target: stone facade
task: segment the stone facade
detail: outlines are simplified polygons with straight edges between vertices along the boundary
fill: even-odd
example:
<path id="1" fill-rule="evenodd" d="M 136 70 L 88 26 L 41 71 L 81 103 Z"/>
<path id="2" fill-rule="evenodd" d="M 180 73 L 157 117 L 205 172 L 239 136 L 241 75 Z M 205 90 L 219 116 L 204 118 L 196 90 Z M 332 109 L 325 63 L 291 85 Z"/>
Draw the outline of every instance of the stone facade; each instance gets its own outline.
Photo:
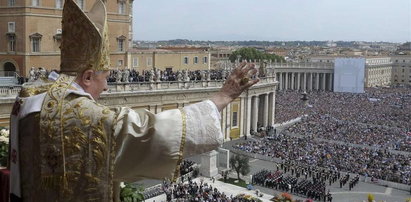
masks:
<path id="1" fill-rule="evenodd" d="M 174 50 L 150 49 L 133 49 L 128 52 L 129 68 L 138 70 L 140 72 L 144 70 L 150 70 L 154 67 L 163 70 L 169 69 L 174 71 L 181 70 L 210 70 L 210 52 L 206 51 L 198 50 L 199 51 L 192 50 L 188 51 Z"/>
<path id="2" fill-rule="evenodd" d="M 392 70 L 393 68 L 392 75 L 392 82 L 396 84 L 407 85 L 411 85 L 411 55 L 403 55 L 401 56 L 392 56 L 391 60 L 392 60 L 393 65 Z"/>
<path id="3" fill-rule="evenodd" d="M 365 87 L 387 86 L 391 84 L 392 75 L 392 65 L 391 58 L 389 57 L 379 57 L 375 58 L 366 58 L 365 75 Z"/>

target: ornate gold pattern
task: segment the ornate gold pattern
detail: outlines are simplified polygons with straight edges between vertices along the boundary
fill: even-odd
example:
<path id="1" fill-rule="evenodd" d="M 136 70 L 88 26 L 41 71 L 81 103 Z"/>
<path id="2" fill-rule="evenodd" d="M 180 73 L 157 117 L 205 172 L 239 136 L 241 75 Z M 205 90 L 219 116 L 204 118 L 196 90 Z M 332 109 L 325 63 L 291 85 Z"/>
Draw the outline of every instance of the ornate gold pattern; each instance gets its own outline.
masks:
<path id="1" fill-rule="evenodd" d="M 20 89 L 19 97 L 23 98 L 37 95 L 43 93 L 47 92 L 49 88 L 50 88 L 52 84 L 51 82 L 47 82 L 35 83 L 30 82 L 28 83 L 23 84 L 21 91 Z"/>
<path id="2" fill-rule="evenodd" d="M 176 182 L 177 178 L 179 177 L 180 165 L 181 164 L 183 159 L 183 155 L 186 139 L 186 123 L 187 119 L 185 111 L 182 109 L 180 109 L 180 110 L 182 117 L 182 135 L 180 145 L 179 154 L 179 158 L 178 158 L 176 167 L 173 178 L 173 182 Z"/>
<path id="3" fill-rule="evenodd" d="M 62 74 L 56 82 L 51 87 L 47 93 L 43 103 L 43 109 L 40 114 L 40 153 L 42 158 L 41 165 L 41 183 L 43 190 L 54 193 L 60 196 L 64 196 L 64 201 L 107 201 L 112 199 L 112 190 L 113 168 L 115 152 L 115 147 L 113 133 L 113 123 L 117 113 L 99 104 L 87 97 L 74 94 L 67 94 L 67 89 L 69 89 L 75 77 Z"/>

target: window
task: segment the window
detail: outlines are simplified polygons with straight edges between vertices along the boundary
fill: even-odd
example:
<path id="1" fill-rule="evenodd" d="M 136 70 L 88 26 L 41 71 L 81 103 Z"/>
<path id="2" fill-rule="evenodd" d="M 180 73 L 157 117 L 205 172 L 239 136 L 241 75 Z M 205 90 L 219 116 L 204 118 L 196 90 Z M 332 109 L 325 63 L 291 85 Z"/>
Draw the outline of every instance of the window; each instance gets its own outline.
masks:
<path id="1" fill-rule="evenodd" d="M 118 50 L 118 51 L 122 51 L 121 52 L 125 51 L 124 44 L 124 43 L 126 39 L 126 37 L 122 35 L 118 37 L 117 36 Z"/>
<path id="2" fill-rule="evenodd" d="M 10 35 L 8 35 L 8 41 L 9 39 L 8 43 L 8 47 L 9 49 L 7 50 L 12 51 L 13 51 L 14 53 L 16 44 L 15 35 L 13 34 Z"/>
<path id="3" fill-rule="evenodd" d="M 32 52 L 40 52 L 40 38 L 33 38 L 32 41 Z"/>
<path id="4" fill-rule="evenodd" d="M 63 6 L 63 0 L 55 0 L 56 4 L 56 8 L 59 9 L 61 9 Z"/>
<path id="5" fill-rule="evenodd" d="M 40 7 L 40 0 L 32 0 L 32 6 L 38 7 L 39 5 Z"/>
<path id="6" fill-rule="evenodd" d="M 29 36 L 31 41 L 32 51 L 33 52 L 40 52 L 40 48 L 41 48 L 40 44 L 42 36 L 42 35 L 38 33 L 35 33 Z"/>
<path id="7" fill-rule="evenodd" d="M 198 57 L 196 55 L 194 58 L 194 64 L 198 64 Z"/>
<path id="8" fill-rule="evenodd" d="M 152 64 L 152 57 L 148 57 L 146 62 L 147 66 L 151 66 Z"/>
<path id="9" fill-rule="evenodd" d="M 118 65 L 119 67 L 123 66 L 123 60 L 118 60 L 117 66 Z"/>
<path id="10" fill-rule="evenodd" d="M 83 10 L 84 10 L 85 1 L 84 3 L 84 1 L 86 0 L 77 0 L 77 3 L 79 7 Z"/>
<path id="11" fill-rule="evenodd" d="M 139 66 L 138 62 L 138 58 L 133 58 L 133 67 L 138 67 Z"/>
<path id="12" fill-rule="evenodd" d="M 10 33 L 14 33 L 15 31 L 15 22 L 8 22 L 8 32 Z"/>
<path id="13" fill-rule="evenodd" d="M 15 6 L 15 0 L 8 0 L 8 6 Z"/>
<path id="14" fill-rule="evenodd" d="M 118 13 L 121 14 L 125 14 L 125 11 L 126 3 L 122 1 L 118 3 Z"/>
<path id="15" fill-rule="evenodd" d="M 184 57 L 184 64 L 188 64 L 189 60 L 188 57 Z"/>
<path id="16" fill-rule="evenodd" d="M 238 112 L 233 112 L 232 115 L 232 127 L 237 127 L 238 125 Z"/>
<path id="17" fill-rule="evenodd" d="M 204 57 L 203 59 L 203 63 L 206 64 L 208 63 L 208 57 Z"/>
<path id="18" fill-rule="evenodd" d="M 119 39 L 118 42 L 118 51 L 122 51 L 120 52 L 124 51 L 124 40 Z"/>

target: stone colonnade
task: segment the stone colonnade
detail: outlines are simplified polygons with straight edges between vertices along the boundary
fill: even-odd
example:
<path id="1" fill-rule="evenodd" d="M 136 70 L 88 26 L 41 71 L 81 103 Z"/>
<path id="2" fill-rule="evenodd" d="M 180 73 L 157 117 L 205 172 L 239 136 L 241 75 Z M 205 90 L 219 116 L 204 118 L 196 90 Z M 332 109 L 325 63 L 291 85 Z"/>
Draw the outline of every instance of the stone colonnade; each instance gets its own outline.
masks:
<path id="1" fill-rule="evenodd" d="M 240 118 L 244 121 L 243 128 L 243 135 L 250 135 L 250 131 L 257 131 L 258 128 L 262 127 L 273 126 L 275 118 L 275 92 L 268 92 L 266 93 L 253 95 L 246 97 L 242 98 L 245 102 L 245 108 L 243 111 L 246 113 Z"/>
<path id="2" fill-rule="evenodd" d="M 277 90 L 292 90 L 311 91 L 315 90 L 332 91 L 333 89 L 333 73 L 325 72 L 277 72 L 276 74 L 278 82 Z"/>

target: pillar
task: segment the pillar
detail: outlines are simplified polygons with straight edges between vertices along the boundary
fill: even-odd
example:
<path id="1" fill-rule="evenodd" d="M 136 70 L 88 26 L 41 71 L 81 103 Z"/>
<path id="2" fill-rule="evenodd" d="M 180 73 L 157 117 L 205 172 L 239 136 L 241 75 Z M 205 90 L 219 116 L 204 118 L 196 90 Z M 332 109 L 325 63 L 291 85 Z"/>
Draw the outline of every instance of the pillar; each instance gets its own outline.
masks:
<path id="1" fill-rule="evenodd" d="M 240 131 L 240 137 L 244 135 L 245 119 L 245 115 L 244 117 L 245 111 L 245 104 L 246 100 L 245 97 L 240 97 L 240 108 L 238 110 L 239 115 L 238 124 Z"/>
<path id="2" fill-rule="evenodd" d="M 268 122 L 269 108 L 269 93 L 266 93 L 264 96 L 264 103 L 263 118 L 263 127 L 267 127 L 268 126 Z"/>
<path id="3" fill-rule="evenodd" d="M 322 90 L 326 91 L 326 73 L 322 73 Z"/>
<path id="4" fill-rule="evenodd" d="M 259 101 L 259 96 L 257 95 L 253 97 L 254 99 L 253 105 L 252 118 L 252 130 L 256 132 L 257 130 L 258 117 Z"/>
<path id="5" fill-rule="evenodd" d="M 333 91 L 333 81 L 334 83 L 333 74 L 331 73 L 329 74 L 328 75 L 328 79 L 329 77 L 328 84 L 328 89 L 330 89 L 330 91 Z"/>
<path id="6" fill-rule="evenodd" d="M 225 128 L 225 134 L 227 138 L 230 138 L 231 126 L 231 115 L 232 117 L 231 108 L 231 102 L 230 105 L 229 103 L 225 109 L 226 109 L 226 117 L 225 121 L 226 120 L 225 126 L 224 130 Z"/>
<path id="7" fill-rule="evenodd" d="M 279 80 L 278 88 L 276 89 L 282 90 L 282 84 L 283 80 L 282 77 L 282 73 L 281 72 L 277 74 L 280 76 L 278 76 Z"/>
<path id="8" fill-rule="evenodd" d="M 227 112 L 228 104 L 227 107 L 226 107 L 222 110 L 221 117 L 222 115 L 221 123 L 221 127 L 224 138 L 224 139 L 228 139 L 231 137 L 227 136 L 226 130 L 227 126 Z"/>
<path id="9" fill-rule="evenodd" d="M 301 73 L 297 73 L 297 85 L 296 89 L 299 90 L 301 89 Z"/>
<path id="10" fill-rule="evenodd" d="M 319 90 L 320 88 L 320 73 L 316 73 L 316 90 Z"/>
<path id="11" fill-rule="evenodd" d="M 303 73 L 303 91 L 307 91 L 307 73 Z"/>
<path id="12" fill-rule="evenodd" d="M 269 121 L 268 121 L 270 126 L 273 126 L 275 122 L 275 92 L 273 92 L 269 94 Z"/>
<path id="13" fill-rule="evenodd" d="M 162 112 L 162 106 L 161 105 L 157 105 L 156 108 L 156 113 L 158 113 Z"/>
<path id="14" fill-rule="evenodd" d="M 313 87 L 313 75 L 314 74 L 310 73 L 309 84 L 309 91 L 312 91 Z"/>
<path id="15" fill-rule="evenodd" d="M 149 107 L 149 111 L 154 114 L 156 113 L 156 105 L 150 105 Z"/>
<path id="16" fill-rule="evenodd" d="M 245 102 L 246 102 L 245 105 L 246 108 L 245 111 L 246 115 L 245 113 L 245 133 L 243 134 L 250 135 L 251 127 L 251 120 L 252 104 L 252 97 L 250 96 L 246 98 L 244 99 L 246 99 Z"/>
<path id="17" fill-rule="evenodd" d="M 288 74 L 286 71 L 285 76 L 285 90 L 288 90 Z"/>
<path id="18" fill-rule="evenodd" d="M 294 90 L 295 83 L 295 79 L 294 76 L 295 78 L 295 73 L 292 72 L 291 75 L 291 90 Z"/>

